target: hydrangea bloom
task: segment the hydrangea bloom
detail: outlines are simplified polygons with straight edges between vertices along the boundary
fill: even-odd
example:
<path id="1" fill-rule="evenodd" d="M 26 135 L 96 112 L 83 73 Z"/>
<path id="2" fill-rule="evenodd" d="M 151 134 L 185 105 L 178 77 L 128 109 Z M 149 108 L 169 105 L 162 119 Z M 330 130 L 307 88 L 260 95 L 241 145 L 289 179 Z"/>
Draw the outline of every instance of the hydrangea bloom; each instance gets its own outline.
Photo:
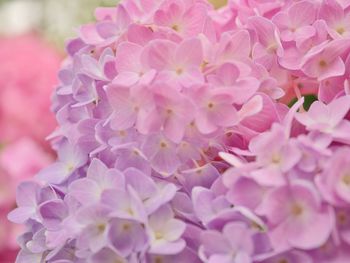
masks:
<path id="1" fill-rule="evenodd" d="M 97 22 L 81 26 L 78 38 L 68 41 L 67 50 L 70 57 L 60 74 L 61 83 L 55 92 L 53 108 L 60 126 L 52 135 L 59 156 L 57 162 L 39 173 L 36 182 L 26 182 L 19 186 L 17 208 L 9 214 L 10 220 L 25 223 L 29 230 L 20 237 L 21 249 L 16 262 L 92 262 L 126 262 L 159 263 L 177 262 L 232 263 L 269 262 L 287 263 L 296 262 L 346 262 L 350 259 L 349 248 L 349 144 L 350 140 L 349 119 L 350 95 L 347 70 L 350 41 L 346 34 L 345 16 L 350 5 L 345 1 L 246 1 L 232 0 L 216 11 L 206 0 L 124 0 L 115 8 L 96 9 Z M 319 101 L 304 106 L 304 98 L 310 91 Z M 289 108 L 287 102 L 296 97 L 296 103 Z M 345 30 L 337 30 L 339 26 L 343 21 Z"/>

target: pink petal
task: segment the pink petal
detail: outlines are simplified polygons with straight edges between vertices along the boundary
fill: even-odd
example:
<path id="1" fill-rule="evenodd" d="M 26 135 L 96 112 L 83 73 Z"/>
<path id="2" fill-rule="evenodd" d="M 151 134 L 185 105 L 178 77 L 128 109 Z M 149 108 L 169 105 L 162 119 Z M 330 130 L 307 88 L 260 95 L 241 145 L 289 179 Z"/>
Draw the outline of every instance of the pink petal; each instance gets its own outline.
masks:
<path id="1" fill-rule="evenodd" d="M 92 45 L 96 45 L 102 42 L 104 39 L 100 37 L 101 36 L 97 33 L 95 24 L 86 24 L 88 25 L 81 26 L 79 32 L 81 39 L 87 44 Z"/>
<path id="2" fill-rule="evenodd" d="M 130 72 L 124 71 L 125 72 L 121 72 L 114 78 L 113 83 L 117 85 L 125 87 L 129 87 L 137 83 L 138 82 L 140 77 L 139 74 L 138 74 L 134 72 Z"/>
<path id="3" fill-rule="evenodd" d="M 208 134 L 213 132 L 217 130 L 217 126 L 213 123 L 210 120 L 205 112 L 199 112 L 195 120 L 196 125 L 199 131 L 204 134 Z"/>
<path id="4" fill-rule="evenodd" d="M 186 121 L 182 118 L 180 118 L 176 116 L 172 116 L 168 118 L 164 125 L 164 135 L 168 137 L 167 138 L 176 143 L 180 143 L 183 138 L 185 133 L 186 126 Z"/>
<path id="5" fill-rule="evenodd" d="M 8 215 L 8 219 L 13 222 L 18 224 L 22 224 L 26 222 L 26 221 L 34 216 L 36 212 L 36 208 L 35 207 L 31 207 L 27 206 L 29 207 L 21 207 L 17 208 L 9 213 Z"/>
<path id="6" fill-rule="evenodd" d="M 132 21 L 129 15 L 127 10 L 126 9 L 123 5 L 117 5 L 117 8 L 115 18 L 116 16 L 115 24 L 118 25 L 119 29 L 126 29 L 128 26 Z"/>
<path id="7" fill-rule="evenodd" d="M 326 1 L 322 3 L 319 13 L 319 16 L 322 20 L 323 18 L 330 27 L 335 26 L 335 25 L 340 23 L 344 17 L 344 11 L 340 4 L 338 2 L 334 1 Z"/>
<path id="8" fill-rule="evenodd" d="M 246 118 L 254 115 L 259 113 L 263 108 L 263 102 L 262 98 L 258 95 L 256 96 L 255 96 L 242 106 L 240 110 L 238 112 L 239 119 L 242 120 Z"/>
<path id="9" fill-rule="evenodd" d="M 175 56 L 177 60 L 181 61 L 181 66 L 185 67 L 186 68 L 190 66 L 195 66 L 199 67 L 203 60 L 203 50 L 201 42 L 198 38 L 192 38 L 187 40 L 186 40 L 180 44 L 176 52 Z"/>
<path id="10" fill-rule="evenodd" d="M 311 222 L 294 222 L 289 224 L 286 230 L 286 234 L 288 235 L 288 240 L 290 244 L 294 247 L 301 249 L 312 249 L 317 248 L 325 244 L 330 236 L 334 226 L 334 217 L 331 213 L 330 208 L 324 207 L 320 212 L 314 215 Z M 299 229 L 299 231 L 295 231 L 295 229 Z"/>
<path id="11" fill-rule="evenodd" d="M 144 65 L 147 65 L 159 71 L 166 69 L 167 69 L 170 64 L 174 58 L 174 53 L 176 49 L 176 45 L 175 43 L 168 40 L 153 40 L 145 47 L 143 51 L 141 56 L 141 60 Z"/>
<path id="12" fill-rule="evenodd" d="M 333 123 L 338 123 L 346 116 L 350 109 L 350 96 L 344 96 L 337 99 L 336 99 L 329 104 L 328 105 L 330 112 L 330 118 L 331 118 Z"/>
<path id="13" fill-rule="evenodd" d="M 331 77 L 340 76 L 344 74 L 345 72 L 345 65 L 343 61 L 340 57 L 338 57 L 329 65 L 328 65 L 326 70 L 321 70 L 320 74 L 318 76 L 318 81 L 322 81 L 323 80 Z"/>
<path id="14" fill-rule="evenodd" d="M 291 26 L 298 27 L 305 25 L 309 25 L 313 23 L 315 19 L 316 13 L 316 9 L 314 4 L 310 2 L 306 1 L 301 1 L 292 5 L 288 12 L 291 24 Z"/>
<path id="15" fill-rule="evenodd" d="M 159 152 L 151 159 L 152 166 L 154 170 L 165 176 L 169 176 L 174 174 L 180 165 L 181 164 L 179 160 L 174 153 L 175 152 L 171 149 L 166 149 L 162 150 L 157 151 Z"/>
<path id="16" fill-rule="evenodd" d="M 81 179 L 73 182 L 69 187 L 69 194 L 73 196 L 75 198 L 80 202 L 85 204 L 90 203 L 95 203 L 99 201 L 102 192 L 100 188 L 96 182 L 90 179 L 86 178 L 85 179 Z"/>
<path id="17" fill-rule="evenodd" d="M 126 71 L 129 72 L 137 72 L 141 70 L 140 58 L 142 51 L 142 47 L 136 44 L 128 42 L 124 42 L 117 46 L 117 51 L 115 59 L 116 59 L 116 67 L 119 73 L 120 72 Z"/>
<path id="18" fill-rule="evenodd" d="M 259 41 L 263 46 L 268 47 L 272 44 L 276 42 L 275 35 L 275 28 L 273 23 L 267 19 L 262 17 L 254 16 L 256 17 L 251 17 L 248 22 L 249 26 L 253 28 L 256 32 L 259 39 Z"/>
<path id="19" fill-rule="evenodd" d="M 238 118 L 236 108 L 231 105 L 224 104 L 220 105 L 216 105 L 214 110 L 210 111 L 208 111 L 208 118 L 209 122 L 211 122 L 219 126 L 224 127 L 229 127 L 234 125 L 238 122 Z"/>
<path id="20" fill-rule="evenodd" d="M 222 38 L 221 38 L 219 46 L 219 50 L 217 51 L 218 59 L 221 61 L 230 61 L 233 59 L 245 58 L 249 56 L 251 49 L 251 40 L 249 34 L 246 30 L 240 30 L 235 33 L 231 36 L 230 34 L 223 34 Z"/>

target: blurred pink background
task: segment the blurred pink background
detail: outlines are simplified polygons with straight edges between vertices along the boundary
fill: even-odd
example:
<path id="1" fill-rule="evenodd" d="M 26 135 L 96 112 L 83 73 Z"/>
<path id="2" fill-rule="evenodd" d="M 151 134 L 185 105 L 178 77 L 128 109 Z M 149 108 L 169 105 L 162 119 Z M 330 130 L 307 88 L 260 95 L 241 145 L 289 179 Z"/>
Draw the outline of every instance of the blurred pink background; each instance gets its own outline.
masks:
<path id="1" fill-rule="evenodd" d="M 55 120 L 53 115 L 50 111 L 50 95 L 54 88 L 57 81 L 57 74 L 62 58 L 58 51 L 41 38 L 39 34 L 28 33 L 17 36 L 0 37 L 0 166 L 0 263 L 14 262 L 17 247 L 15 238 L 22 229 L 8 222 L 6 217 L 8 213 L 15 205 L 15 190 L 18 183 L 31 177 L 43 167 L 49 164 L 55 158 L 50 150 L 49 144 L 44 138 L 54 130 Z"/>
<path id="2" fill-rule="evenodd" d="M 0 263 L 11 263 L 15 262 L 18 246 L 15 238 L 24 230 L 7 220 L 7 213 L 15 207 L 15 190 L 19 182 L 27 180 L 32 177 L 41 169 L 54 160 L 55 156 L 45 138 L 53 131 L 56 125 L 55 119 L 50 110 L 50 97 L 57 82 L 57 74 L 64 57 L 64 40 L 74 35 L 77 26 L 93 19 L 93 12 L 96 6 L 114 6 L 119 0 L 0 0 L 0 139 Z"/>

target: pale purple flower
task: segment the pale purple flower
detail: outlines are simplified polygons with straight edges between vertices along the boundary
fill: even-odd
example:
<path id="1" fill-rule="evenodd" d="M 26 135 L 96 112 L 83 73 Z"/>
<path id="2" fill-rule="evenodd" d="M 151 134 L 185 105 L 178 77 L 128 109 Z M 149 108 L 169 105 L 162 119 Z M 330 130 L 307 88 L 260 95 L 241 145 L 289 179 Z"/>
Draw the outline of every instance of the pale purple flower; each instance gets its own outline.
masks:
<path id="1" fill-rule="evenodd" d="M 344 96 L 337 98 L 327 105 L 319 101 L 312 104 L 310 110 L 307 112 L 297 114 L 296 118 L 301 124 L 305 125 L 308 130 L 322 133 L 333 138 L 334 140 L 349 143 L 349 139 L 348 135 L 350 130 L 350 124 L 349 120 L 344 119 L 350 108 L 350 96 Z"/>
<path id="2" fill-rule="evenodd" d="M 83 204 L 96 203 L 100 200 L 102 194 L 105 190 L 112 189 L 124 189 L 125 185 L 125 179 L 123 174 L 119 171 L 115 169 L 108 169 L 101 161 L 97 159 L 93 159 L 88 169 L 86 178 L 79 179 L 71 183 L 69 187 L 69 194 Z"/>
<path id="3" fill-rule="evenodd" d="M 181 237 L 181 236 L 185 230 L 186 224 L 180 220 L 174 218 L 174 214 L 169 206 L 162 206 L 150 216 L 149 221 L 147 225 L 147 230 L 150 240 L 150 248 L 149 253 L 160 254 L 176 254 L 183 250 L 186 245 L 185 241 Z"/>
<path id="4" fill-rule="evenodd" d="M 71 175 L 75 172 L 75 170 L 84 165 L 87 161 L 87 156 L 77 147 L 72 146 L 68 142 L 64 142 L 60 149 L 58 153 L 58 160 L 57 162 L 42 170 L 37 176 L 38 179 L 45 181 L 52 184 L 59 184 L 65 181 Z"/>
<path id="5" fill-rule="evenodd" d="M 133 220 L 119 219 L 112 219 L 109 226 L 108 235 L 109 244 L 114 248 L 119 255 L 121 255 L 124 259 L 128 257 L 133 253 L 139 252 L 145 250 L 147 245 L 147 236 L 144 227 L 138 222 Z"/>
<path id="6" fill-rule="evenodd" d="M 253 156 L 256 155 L 256 164 L 258 169 L 251 171 L 250 176 L 256 180 L 259 183 L 263 185 L 281 185 L 285 184 L 286 180 L 284 173 L 285 173 L 292 169 L 299 161 L 301 157 L 301 153 L 293 140 L 288 138 L 285 131 L 286 127 L 279 125 L 273 125 L 271 131 L 259 134 L 259 135 L 252 139 L 249 145 L 249 149 Z"/>
<path id="7" fill-rule="evenodd" d="M 51 188 L 42 188 L 38 183 L 34 182 L 24 182 L 18 186 L 18 190 L 16 194 L 16 200 L 18 207 L 9 214 L 8 217 L 11 221 L 18 223 L 22 223 L 30 219 L 35 220 L 40 222 L 40 219 L 38 213 L 39 206 L 44 202 L 53 199 L 57 198 L 55 194 Z"/>
<path id="8" fill-rule="evenodd" d="M 267 217 L 271 230 L 270 234 L 273 246 L 278 249 L 287 249 L 291 247 L 303 249 L 310 249 L 318 247 L 324 244 L 330 236 L 334 226 L 334 216 L 332 210 L 329 206 L 323 203 L 315 187 L 310 183 L 306 181 L 296 180 L 289 186 L 284 186 L 271 190 L 256 211 L 259 215 L 263 215 Z M 299 231 L 295 231 L 296 226 Z"/>
<path id="9" fill-rule="evenodd" d="M 349 158 L 350 148 L 346 147 L 336 150 L 333 155 L 329 159 L 322 174 L 318 177 L 316 179 L 317 184 L 324 198 L 329 202 L 334 205 L 338 205 L 342 206 L 347 205 L 350 201 L 350 188 L 347 179 L 350 179 L 350 160 Z"/>
<path id="10" fill-rule="evenodd" d="M 254 253 L 254 242 L 252 236 L 253 232 L 245 223 L 239 222 L 231 222 L 224 227 L 221 233 L 215 230 L 210 230 L 204 231 L 201 235 L 202 247 L 201 245 L 199 253 L 203 262 L 210 263 L 222 262 L 223 263 L 249 263 L 253 262 L 252 256 Z"/>

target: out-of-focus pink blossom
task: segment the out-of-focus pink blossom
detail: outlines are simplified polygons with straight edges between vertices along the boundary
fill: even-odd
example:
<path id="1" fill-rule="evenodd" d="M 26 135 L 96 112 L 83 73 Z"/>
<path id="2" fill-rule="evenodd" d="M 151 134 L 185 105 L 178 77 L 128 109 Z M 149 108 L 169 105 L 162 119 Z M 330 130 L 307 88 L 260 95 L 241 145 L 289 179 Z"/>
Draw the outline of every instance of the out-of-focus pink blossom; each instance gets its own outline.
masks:
<path id="1" fill-rule="evenodd" d="M 9 212 L 15 205 L 15 188 L 17 184 L 32 177 L 41 169 L 50 164 L 54 154 L 50 151 L 49 144 L 45 139 L 53 130 L 55 126 L 54 116 L 50 112 L 50 97 L 57 80 L 56 75 L 62 59 L 61 55 L 36 35 L 30 34 L 16 37 L 0 38 L 0 157 L 0 262 L 13 262 L 18 249 L 16 242 L 16 236 L 24 229 L 9 222 L 6 217 Z"/>
<path id="2" fill-rule="evenodd" d="M 55 125 L 54 117 L 49 112 L 50 106 L 50 102 L 49 98 L 57 81 L 57 74 L 61 61 L 61 56 L 47 44 L 38 37 L 34 35 L 25 35 L 13 38 L 0 38 L 0 139 L 1 144 L 8 143 L 22 136 L 28 136 L 40 142 L 40 144 L 44 143 L 44 138 L 54 129 Z"/>

